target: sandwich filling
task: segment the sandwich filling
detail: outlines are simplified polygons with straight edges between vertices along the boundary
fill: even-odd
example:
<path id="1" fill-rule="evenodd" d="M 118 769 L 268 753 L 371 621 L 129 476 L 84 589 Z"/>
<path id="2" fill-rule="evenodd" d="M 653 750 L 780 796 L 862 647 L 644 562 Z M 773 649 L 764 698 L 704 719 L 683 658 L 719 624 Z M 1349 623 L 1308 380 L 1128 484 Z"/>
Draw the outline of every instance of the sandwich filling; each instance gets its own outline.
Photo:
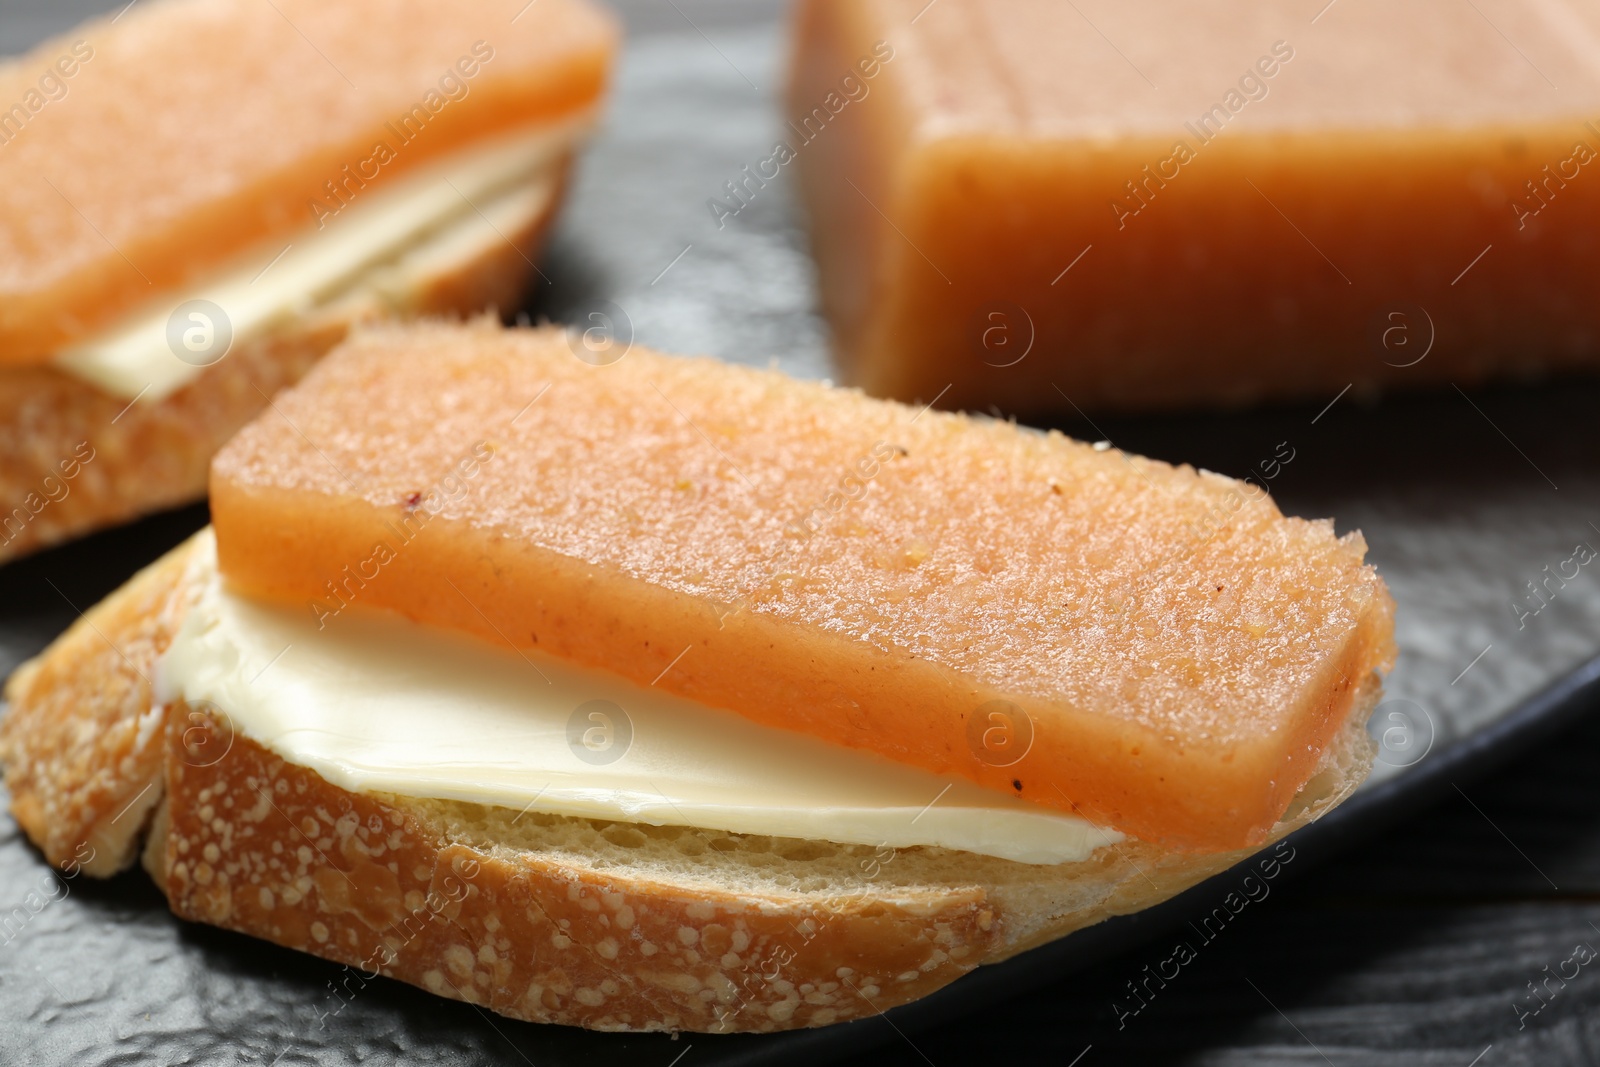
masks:
<path id="1" fill-rule="evenodd" d="M 211 704 L 235 731 L 348 791 L 466 802 L 556 815 L 897 848 L 935 846 L 1033 864 L 1078 862 L 1123 836 L 1079 818 L 951 778 L 757 723 L 734 714 L 537 653 L 523 654 L 384 613 L 353 610 L 321 624 L 311 611 L 253 600 L 230 590 L 215 568 L 215 541 L 207 531 L 196 553 L 203 578 L 183 624 L 157 669 L 157 700 Z"/>
<path id="2" fill-rule="evenodd" d="M 542 123 L 485 139 L 374 190 L 345 189 L 350 199 L 336 214 L 326 207 L 314 223 L 242 255 L 233 265 L 181 293 L 165 293 L 116 324 L 56 355 L 53 365 L 113 395 L 154 403 L 186 385 L 233 346 L 259 337 L 286 321 L 307 315 L 351 294 L 375 290 L 382 297 L 385 270 L 421 249 L 440 257 L 465 241 L 504 240 L 517 219 L 527 218 L 553 195 L 559 164 L 590 124 L 588 115 L 556 123 Z"/>

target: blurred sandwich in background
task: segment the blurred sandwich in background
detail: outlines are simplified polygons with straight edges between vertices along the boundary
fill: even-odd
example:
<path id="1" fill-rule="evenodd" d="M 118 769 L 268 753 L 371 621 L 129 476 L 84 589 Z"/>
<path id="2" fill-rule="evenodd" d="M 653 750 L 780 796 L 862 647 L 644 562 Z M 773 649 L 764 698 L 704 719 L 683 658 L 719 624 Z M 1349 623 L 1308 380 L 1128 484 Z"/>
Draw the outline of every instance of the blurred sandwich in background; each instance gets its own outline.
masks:
<path id="1" fill-rule="evenodd" d="M 516 308 L 562 191 L 569 162 L 596 118 L 619 32 L 611 16 L 583 0 L 510 0 L 441 5 L 410 0 L 354 0 L 334 5 L 304 0 L 153 0 L 86 24 L 0 66 L 0 441 L 0 560 L 204 495 L 209 459 L 219 446 L 362 319 Z"/>

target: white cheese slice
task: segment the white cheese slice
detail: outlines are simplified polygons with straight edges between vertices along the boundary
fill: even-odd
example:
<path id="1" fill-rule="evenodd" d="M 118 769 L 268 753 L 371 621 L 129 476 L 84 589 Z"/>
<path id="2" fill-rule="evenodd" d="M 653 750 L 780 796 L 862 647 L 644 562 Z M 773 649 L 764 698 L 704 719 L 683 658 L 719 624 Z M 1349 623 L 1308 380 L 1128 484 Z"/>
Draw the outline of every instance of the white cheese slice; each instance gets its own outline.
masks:
<path id="1" fill-rule="evenodd" d="M 271 331 L 278 323 L 310 312 L 361 287 L 391 264 L 422 244 L 458 230 L 468 234 L 492 225 L 497 211 L 518 196 L 549 195 L 556 164 L 588 127 L 588 117 L 527 127 L 478 142 L 371 191 L 359 190 L 340 212 L 253 250 L 200 284 L 156 297 L 116 324 L 58 354 L 52 364 L 116 396 L 154 403 L 194 380 L 212 360 L 204 349 L 199 357 L 178 355 L 169 336 L 169 321 L 177 309 L 193 300 L 207 301 L 223 310 L 227 324 L 195 320 L 205 330 L 230 329 L 234 347 Z"/>
<path id="2" fill-rule="evenodd" d="M 215 571 L 214 541 L 207 538 L 208 581 L 158 668 L 158 699 L 209 703 L 227 715 L 233 730 L 346 790 L 461 801 L 558 815 L 890 847 L 939 846 L 1034 864 L 1078 862 L 1123 837 L 1072 815 L 799 734 L 764 726 L 734 714 L 536 653 L 521 653 L 389 615 L 352 608 L 320 627 L 312 609 L 270 605 L 230 592 Z"/>

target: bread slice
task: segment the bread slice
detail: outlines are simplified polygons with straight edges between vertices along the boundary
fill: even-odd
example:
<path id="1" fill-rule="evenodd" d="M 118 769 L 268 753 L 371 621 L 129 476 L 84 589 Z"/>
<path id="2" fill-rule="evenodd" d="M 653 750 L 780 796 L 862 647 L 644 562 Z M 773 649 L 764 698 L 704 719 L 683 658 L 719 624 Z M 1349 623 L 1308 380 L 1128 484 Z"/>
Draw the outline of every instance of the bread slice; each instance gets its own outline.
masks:
<path id="1" fill-rule="evenodd" d="M 1279 821 L 1392 653 L 1392 602 L 1358 535 L 1283 515 L 1258 487 L 998 422 L 911 407 L 713 360 L 665 357 L 637 347 L 604 366 L 578 359 L 562 331 L 431 325 L 362 331 L 230 442 L 214 463 L 210 497 L 222 572 L 239 587 L 323 617 L 356 603 L 566 658 L 782 727 L 1068 810 L 1166 847 L 1216 852 L 1259 844 Z M 493 453 L 470 478 L 454 474 L 459 457 L 478 440 Z M 1017 743 L 1007 752 L 987 743 L 1010 730 Z"/>
<path id="2" fill-rule="evenodd" d="M 152 707 L 151 677 L 206 572 L 192 540 L 140 573 L 11 678 L 0 746 L 15 817 L 52 863 L 83 862 L 90 874 L 107 875 L 130 864 L 144 836 L 144 864 L 180 916 L 235 929 L 347 965 L 338 982 L 353 992 L 380 973 L 516 1018 L 610 1030 L 770 1031 L 866 1017 L 927 993 L 981 966 L 1114 915 L 1142 909 L 1236 862 L 1251 850 L 1181 854 L 1134 838 L 1101 849 L 1082 864 L 1036 866 L 928 847 L 886 852 L 866 847 L 565 818 L 469 805 L 346 792 L 234 731 L 224 708 Z M 1379 692 L 1374 675 L 1362 678 L 1335 740 L 1266 840 L 1274 840 L 1338 804 L 1365 776 L 1373 754 L 1363 724 Z"/>
<path id="3" fill-rule="evenodd" d="M 464 6 L 417 0 L 272 0 L 151 0 L 93 21 L 0 67 L 0 101 L 27 100 L 43 72 L 71 68 L 61 101 L 0 123 L 0 184 L 7 192 L 0 210 L 0 365 L 39 365 L 158 294 L 178 291 L 219 269 L 239 253 L 327 219 L 348 203 L 360 203 L 402 176 L 492 134 L 525 125 L 560 121 L 591 110 L 603 91 L 618 33 L 614 17 L 586 0 L 489 0 Z"/>
<path id="4" fill-rule="evenodd" d="M 298 379 L 358 323 L 386 316 L 476 314 L 487 308 L 516 308 L 565 187 L 569 156 L 523 194 L 503 198 L 488 228 L 471 219 L 416 246 L 357 290 L 260 338 L 239 344 L 182 389 L 155 402 L 136 402 L 104 392 L 85 380 L 52 367 L 0 367 L 0 498 L 9 509 L 0 515 L 0 562 L 141 515 L 203 498 L 212 454 L 267 404 L 268 398 Z"/>

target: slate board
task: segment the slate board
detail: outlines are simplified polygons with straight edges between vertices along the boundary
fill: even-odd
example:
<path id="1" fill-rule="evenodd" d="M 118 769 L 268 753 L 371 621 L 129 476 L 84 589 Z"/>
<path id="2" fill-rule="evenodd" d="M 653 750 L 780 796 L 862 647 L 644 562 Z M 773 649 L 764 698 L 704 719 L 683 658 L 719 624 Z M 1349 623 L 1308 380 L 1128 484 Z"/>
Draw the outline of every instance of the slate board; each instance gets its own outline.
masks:
<path id="1" fill-rule="evenodd" d="M 1237 414 L 1063 421 L 1070 434 L 1242 476 L 1287 444 L 1295 455 L 1271 484 L 1283 510 L 1362 529 L 1399 603 L 1400 659 L 1375 722 L 1391 741 L 1368 789 L 1297 840 L 1303 870 L 1366 831 L 1507 755 L 1586 706 L 1600 689 L 1600 565 L 1583 568 L 1538 614 L 1519 614 L 1528 587 L 1571 556 L 1580 541 L 1600 547 L 1600 437 L 1590 429 L 1600 390 L 1592 380 L 1517 389 L 1394 397 L 1372 404 L 1347 395 L 1319 404 Z M 103 883 L 55 882 L 52 902 L 10 934 L 0 929 L 0 1053 L 40 1064 L 182 1063 L 657 1064 L 661 1067 L 799 1063 L 862 1050 L 1019 993 L 1149 937 L 1216 902 L 1229 874 L 1149 913 L 1110 922 L 971 977 L 891 1016 L 805 1033 L 767 1037 L 629 1037 L 515 1023 L 390 982 L 377 980 L 346 1005 L 329 988 L 335 967 L 241 936 L 175 921 L 141 872 Z M 772 4 L 679 3 L 671 14 L 642 0 L 628 8 L 636 27 L 658 30 L 630 41 L 605 130 L 586 155 L 527 312 L 573 322 L 606 301 L 621 309 L 640 344 L 777 366 L 810 378 L 829 374 L 826 327 L 815 311 L 815 277 L 788 173 L 721 229 L 705 204 L 744 165 L 766 157 L 780 128 L 774 103 L 783 47 Z M 206 520 L 202 507 L 174 512 L 0 569 L 0 674 L 36 652 L 84 609 Z M 0 919 L 51 873 L 7 817 L 0 825 Z M 31 2 L 0 15 L 0 45 L 10 52 L 94 9 Z"/>

